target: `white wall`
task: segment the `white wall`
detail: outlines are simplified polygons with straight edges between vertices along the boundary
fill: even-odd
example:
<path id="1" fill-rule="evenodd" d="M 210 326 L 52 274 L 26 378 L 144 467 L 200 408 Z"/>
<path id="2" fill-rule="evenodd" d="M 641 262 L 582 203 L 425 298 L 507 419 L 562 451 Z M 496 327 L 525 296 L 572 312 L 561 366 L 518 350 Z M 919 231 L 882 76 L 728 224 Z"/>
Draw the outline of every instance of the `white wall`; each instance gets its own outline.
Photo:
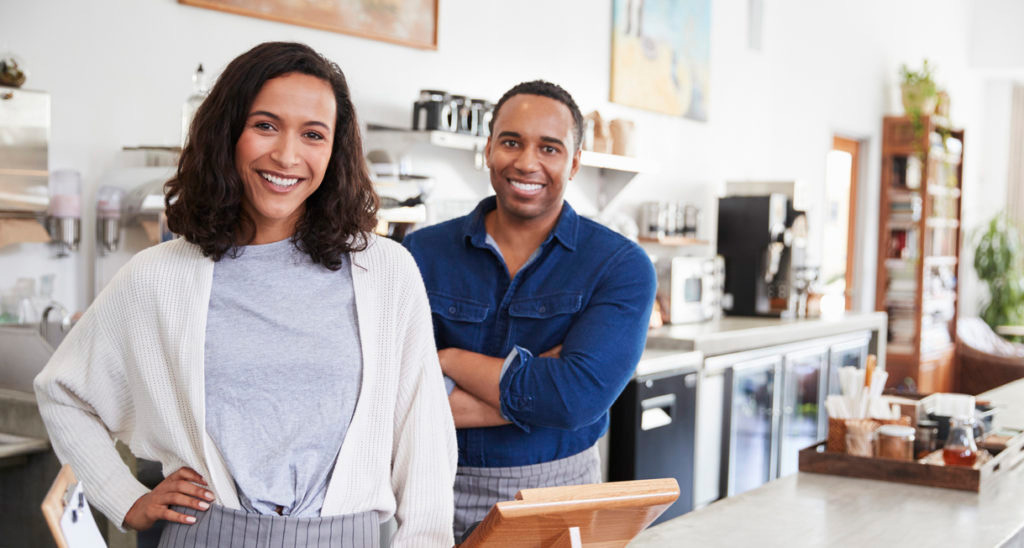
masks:
<path id="1" fill-rule="evenodd" d="M 85 203 L 90 204 L 103 175 L 116 165 L 121 146 L 178 142 L 181 104 L 190 92 L 190 75 L 197 61 L 215 71 L 253 44 L 269 40 L 295 40 L 308 43 L 339 63 L 347 74 L 361 120 L 398 125 L 409 125 L 411 104 L 420 88 L 439 88 L 495 99 L 510 86 L 525 79 L 548 78 L 569 89 L 585 111 L 597 108 L 607 117 L 628 117 L 637 121 L 640 155 L 660 163 L 662 173 L 637 178 L 622 206 L 625 211 L 646 199 L 702 197 L 726 180 L 798 180 L 811 194 L 820 195 L 833 132 L 867 140 L 860 196 L 862 237 L 867 244 L 858 266 L 864 289 L 858 297 L 861 308 L 873 307 L 881 117 L 897 111 L 892 90 L 900 62 L 917 65 L 926 56 L 939 67 L 938 80 L 952 92 L 954 121 L 970 129 L 978 90 L 967 72 L 969 21 L 967 0 L 866 0 L 862 2 L 779 0 L 764 3 L 764 38 L 761 52 L 746 50 L 746 0 L 712 0 L 710 122 L 702 123 L 655 114 L 608 103 L 611 2 L 590 0 L 522 0 L 515 2 L 440 0 L 438 51 L 427 51 L 181 5 L 171 0 L 1 1 L 0 38 L 22 58 L 30 74 L 28 88 L 50 91 L 53 98 L 50 168 L 72 167 L 82 172 L 86 183 Z M 57 297 L 81 307 L 89 296 L 91 240 L 76 259 L 57 263 L 47 257 L 45 247 L 22 246 L 0 250 L 0 288 L 8 286 L 16 274 L 33 276 L 56 269 L 64 281 Z M 487 189 L 484 175 L 460 168 L 442 174 L 443 178 L 474 178 L 461 183 L 478 190 Z M 967 166 L 977 149 L 967 142 Z M 82 229 L 91 235 L 91 218 Z"/>
<path id="2" fill-rule="evenodd" d="M 1024 32 L 1021 32 L 1020 24 L 1024 19 L 1024 3 L 1017 0 L 983 0 L 976 2 L 972 9 L 971 28 L 972 38 L 969 51 L 971 66 L 981 68 L 1018 68 L 1024 66 Z"/>
<path id="3" fill-rule="evenodd" d="M 959 311 L 961 316 L 973 316 L 979 314 L 981 299 L 987 299 L 986 287 L 978 279 L 973 267 L 973 244 L 978 230 L 982 230 L 989 220 L 1005 208 L 1009 160 L 1010 117 L 1012 102 L 1012 81 L 1001 79 L 987 79 L 981 84 L 982 96 L 979 120 L 973 135 L 965 134 L 965 146 L 975 147 L 979 152 L 973 156 L 975 165 L 972 174 L 975 192 L 964 192 L 962 200 L 963 234 L 960 275 L 961 286 Z"/>

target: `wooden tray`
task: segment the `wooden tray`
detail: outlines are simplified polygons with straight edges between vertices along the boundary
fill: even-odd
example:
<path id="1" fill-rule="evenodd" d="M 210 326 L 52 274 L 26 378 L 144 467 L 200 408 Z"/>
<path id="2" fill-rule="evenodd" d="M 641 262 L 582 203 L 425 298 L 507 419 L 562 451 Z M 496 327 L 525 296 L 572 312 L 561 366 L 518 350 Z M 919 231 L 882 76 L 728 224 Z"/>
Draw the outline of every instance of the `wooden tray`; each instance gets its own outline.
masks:
<path id="1" fill-rule="evenodd" d="M 1024 433 L 1009 440 L 1006 448 L 983 464 L 972 467 L 947 466 L 916 461 L 905 461 L 889 459 L 852 456 L 844 453 L 832 453 L 825 451 L 825 441 L 799 451 L 799 471 L 895 482 L 978 492 L 993 479 L 1003 475 L 1005 471 L 1016 467 L 1024 458 Z"/>

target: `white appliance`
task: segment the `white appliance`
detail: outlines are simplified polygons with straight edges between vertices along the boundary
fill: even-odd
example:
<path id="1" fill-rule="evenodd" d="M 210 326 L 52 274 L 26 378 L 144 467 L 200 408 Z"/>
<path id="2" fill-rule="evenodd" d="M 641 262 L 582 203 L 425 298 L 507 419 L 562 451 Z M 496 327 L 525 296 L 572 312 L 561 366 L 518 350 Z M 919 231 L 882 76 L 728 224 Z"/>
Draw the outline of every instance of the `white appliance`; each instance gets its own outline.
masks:
<path id="1" fill-rule="evenodd" d="M 665 323 L 678 324 L 699 322 L 712 319 L 720 315 L 724 265 L 720 256 L 714 257 L 673 257 L 668 259 L 664 265 L 658 269 L 658 301 L 662 311 L 662 318 Z"/>

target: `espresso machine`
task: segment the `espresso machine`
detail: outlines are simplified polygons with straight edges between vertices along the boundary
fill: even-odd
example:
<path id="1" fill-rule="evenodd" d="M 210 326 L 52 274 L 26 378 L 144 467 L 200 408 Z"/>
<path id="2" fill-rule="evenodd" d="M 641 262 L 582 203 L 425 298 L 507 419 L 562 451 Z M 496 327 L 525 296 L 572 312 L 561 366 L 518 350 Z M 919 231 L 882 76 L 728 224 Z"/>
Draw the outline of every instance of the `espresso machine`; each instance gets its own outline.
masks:
<path id="1" fill-rule="evenodd" d="M 806 218 L 804 212 L 795 210 L 789 197 L 781 192 L 759 196 L 732 196 L 719 199 L 717 240 L 718 252 L 725 261 L 725 280 L 722 304 L 725 314 L 743 316 L 779 316 L 793 308 L 793 275 L 804 262 L 806 234 Z"/>

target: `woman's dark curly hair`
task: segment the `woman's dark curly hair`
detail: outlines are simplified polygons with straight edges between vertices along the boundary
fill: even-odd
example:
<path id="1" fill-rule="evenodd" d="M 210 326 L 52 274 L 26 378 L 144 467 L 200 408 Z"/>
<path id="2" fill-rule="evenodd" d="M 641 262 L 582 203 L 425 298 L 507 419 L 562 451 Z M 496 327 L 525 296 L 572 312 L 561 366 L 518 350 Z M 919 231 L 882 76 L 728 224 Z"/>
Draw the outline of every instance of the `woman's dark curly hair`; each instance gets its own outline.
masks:
<path id="1" fill-rule="evenodd" d="M 305 201 L 305 213 L 298 223 L 292 239 L 298 249 L 308 254 L 314 262 L 332 270 L 340 268 L 343 253 L 364 250 L 368 244 L 368 234 L 375 226 L 378 203 L 364 158 L 360 132 L 345 77 L 340 68 L 304 44 L 279 42 L 262 43 L 233 60 L 225 69 L 195 115 L 175 175 L 165 186 L 168 228 L 200 247 L 205 255 L 218 262 L 226 253 L 237 257 L 238 246 L 250 243 L 255 236 L 255 224 L 243 210 L 244 185 L 235 165 L 235 146 L 242 132 L 252 103 L 266 81 L 291 73 L 303 73 L 323 80 L 331 86 L 336 100 L 336 123 L 331 155 L 321 186 Z"/>

